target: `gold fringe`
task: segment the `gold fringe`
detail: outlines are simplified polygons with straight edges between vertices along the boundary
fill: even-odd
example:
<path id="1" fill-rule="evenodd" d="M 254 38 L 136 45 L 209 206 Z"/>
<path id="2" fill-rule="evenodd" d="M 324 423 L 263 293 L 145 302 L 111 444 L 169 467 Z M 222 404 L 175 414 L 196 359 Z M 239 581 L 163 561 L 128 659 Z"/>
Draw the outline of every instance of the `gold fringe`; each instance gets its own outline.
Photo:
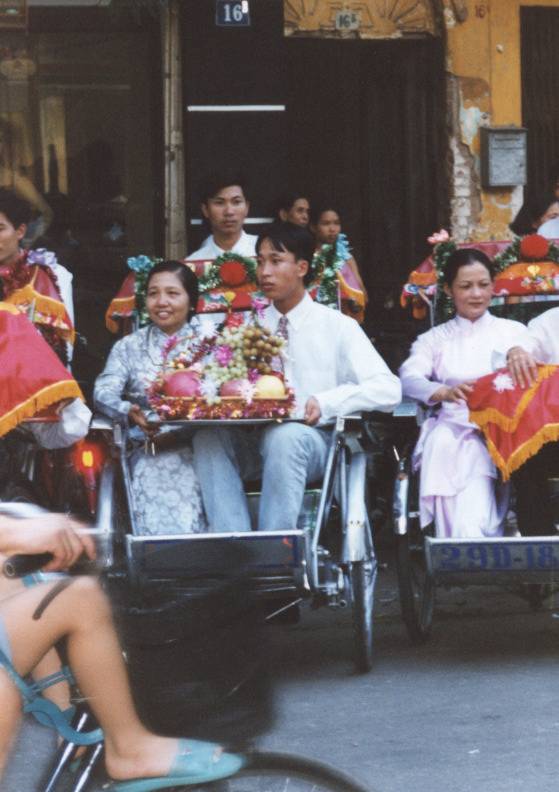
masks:
<path id="1" fill-rule="evenodd" d="M 537 454 L 544 444 L 551 442 L 555 442 L 559 440 L 559 423 L 544 425 L 536 434 L 516 449 L 506 461 L 490 438 L 486 437 L 487 448 L 491 457 L 501 473 L 504 481 L 508 480 L 513 472 L 522 466 L 528 459 Z"/>
<path id="2" fill-rule="evenodd" d="M 43 388 L 5 414 L 0 417 L 0 437 L 9 432 L 22 422 L 33 417 L 43 410 L 64 399 L 84 398 L 76 380 L 68 380 L 54 383 Z"/>
<path id="3" fill-rule="evenodd" d="M 34 312 L 43 313 L 65 323 L 69 322 L 69 318 L 64 303 L 36 292 L 32 284 L 28 284 L 22 288 L 15 291 L 5 299 L 9 304 L 24 306 L 34 304 Z M 54 327 L 63 337 L 73 343 L 75 339 L 75 331 L 71 324 L 65 327 L 54 325 L 44 322 L 43 324 Z"/>
<path id="4" fill-rule="evenodd" d="M 477 424 L 481 428 L 490 423 L 494 423 L 509 433 L 516 430 L 523 414 L 532 400 L 541 382 L 554 374 L 559 368 L 559 366 L 545 365 L 538 367 L 538 374 L 534 383 L 525 391 L 516 408 L 513 416 L 508 416 L 504 414 L 495 407 L 488 407 L 478 411 L 470 411 L 470 421 Z"/>
<path id="5" fill-rule="evenodd" d="M 135 296 L 120 298 L 114 298 L 111 302 L 105 314 L 105 324 L 110 333 L 116 334 L 119 330 L 119 325 L 113 318 L 114 315 L 118 316 L 122 316 L 121 311 L 125 311 L 128 315 L 135 309 Z"/>
<path id="6" fill-rule="evenodd" d="M 21 315 L 21 313 L 16 306 L 10 304 L 5 301 L 0 301 L 0 311 L 8 312 L 14 315 Z"/>

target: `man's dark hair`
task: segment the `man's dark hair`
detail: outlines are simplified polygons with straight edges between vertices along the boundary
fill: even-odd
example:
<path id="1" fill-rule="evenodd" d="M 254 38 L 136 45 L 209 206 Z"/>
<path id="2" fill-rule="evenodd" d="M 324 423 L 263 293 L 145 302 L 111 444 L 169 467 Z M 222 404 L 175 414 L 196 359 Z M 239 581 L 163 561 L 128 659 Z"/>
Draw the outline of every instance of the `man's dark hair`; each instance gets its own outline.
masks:
<path id="1" fill-rule="evenodd" d="M 240 186 L 246 199 L 247 198 L 246 187 L 246 180 L 243 174 L 237 171 L 221 171 L 210 175 L 200 186 L 200 199 L 202 204 L 207 204 L 208 200 L 216 196 L 221 190 L 231 186 Z"/>
<path id="2" fill-rule="evenodd" d="M 31 218 L 31 208 L 28 202 L 16 195 L 13 191 L 6 188 L 0 188 L 0 213 L 3 213 L 12 225 L 17 229 L 23 224 L 27 225 Z"/>
<path id="3" fill-rule="evenodd" d="M 283 193 L 277 200 L 274 205 L 274 215 L 278 217 L 281 209 L 287 212 L 291 209 L 297 200 L 303 198 L 309 201 L 308 194 L 304 191 L 290 190 Z"/>
<path id="4" fill-rule="evenodd" d="M 315 248 L 315 244 L 314 237 L 307 229 L 288 222 L 284 223 L 275 223 L 270 226 L 260 234 L 256 243 L 256 253 L 259 254 L 260 248 L 264 240 L 269 240 L 275 250 L 279 252 L 284 251 L 290 252 L 295 256 L 296 260 L 304 260 L 308 262 L 309 268 L 304 278 L 305 285 L 308 285 L 313 280 L 312 268 L 312 264 Z"/>

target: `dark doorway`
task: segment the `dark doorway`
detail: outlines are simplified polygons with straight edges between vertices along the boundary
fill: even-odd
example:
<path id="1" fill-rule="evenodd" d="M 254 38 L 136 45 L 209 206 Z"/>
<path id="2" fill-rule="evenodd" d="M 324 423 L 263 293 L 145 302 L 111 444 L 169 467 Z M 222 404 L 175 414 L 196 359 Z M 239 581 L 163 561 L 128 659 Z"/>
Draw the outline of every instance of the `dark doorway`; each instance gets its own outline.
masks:
<path id="1" fill-rule="evenodd" d="M 559 35 L 559 9 L 539 7 L 530 8 L 522 7 L 521 12 L 521 59 L 523 124 L 528 128 L 528 180 L 525 199 L 530 202 L 542 200 L 551 191 L 553 176 L 559 165 L 559 83 L 557 76 L 559 65 L 559 53 L 557 47 Z"/>
<path id="2" fill-rule="evenodd" d="M 186 112 L 188 179 L 192 218 L 199 218 L 196 184 L 207 170 L 238 164 L 248 173 L 251 190 L 253 218 L 268 217 L 275 198 L 288 186 L 304 189 L 313 201 L 329 200 L 337 206 L 370 294 L 369 326 L 402 319 L 399 310 L 384 312 L 386 302 L 396 297 L 407 274 L 428 253 L 427 236 L 447 221 L 446 127 L 444 53 L 443 41 L 433 38 L 391 41 L 341 41 L 283 37 L 282 0 L 251 3 L 252 27 L 241 31 L 218 28 L 214 25 L 215 2 L 186 3 L 184 21 L 186 105 L 284 105 L 285 111 L 223 112 Z M 199 226 L 192 226 L 189 249 L 194 249 L 200 237 Z"/>

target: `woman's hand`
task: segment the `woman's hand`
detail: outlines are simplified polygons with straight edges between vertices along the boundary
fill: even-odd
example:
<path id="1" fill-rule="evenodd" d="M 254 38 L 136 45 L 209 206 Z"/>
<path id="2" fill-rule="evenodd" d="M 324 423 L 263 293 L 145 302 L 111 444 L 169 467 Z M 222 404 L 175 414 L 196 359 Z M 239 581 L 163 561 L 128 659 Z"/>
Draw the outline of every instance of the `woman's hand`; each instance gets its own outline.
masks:
<path id="1" fill-rule="evenodd" d="M 46 514 L 37 517 L 22 519 L 0 517 L 0 550 L 4 555 L 52 553 L 53 559 L 44 567 L 44 571 L 54 571 L 69 568 L 84 554 L 92 560 L 97 556 L 94 541 L 79 522 L 64 514 Z"/>
<path id="2" fill-rule="evenodd" d="M 128 413 L 129 420 L 141 428 L 148 437 L 154 436 L 158 432 L 158 427 L 149 423 L 144 413 L 139 405 L 132 405 Z"/>
<path id="3" fill-rule="evenodd" d="M 453 386 L 443 386 L 436 391 L 430 398 L 430 402 L 449 402 L 456 403 L 465 402 L 473 391 L 473 386 L 476 380 L 472 380 Z"/>
<path id="4" fill-rule="evenodd" d="M 523 388 L 530 386 L 536 379 L 538 371 L 537 366 L 537 362 L 534 357 L 520 346 L 514 346 L 508 352 L 506 358 L 509 371 L 514 384 Z"/>

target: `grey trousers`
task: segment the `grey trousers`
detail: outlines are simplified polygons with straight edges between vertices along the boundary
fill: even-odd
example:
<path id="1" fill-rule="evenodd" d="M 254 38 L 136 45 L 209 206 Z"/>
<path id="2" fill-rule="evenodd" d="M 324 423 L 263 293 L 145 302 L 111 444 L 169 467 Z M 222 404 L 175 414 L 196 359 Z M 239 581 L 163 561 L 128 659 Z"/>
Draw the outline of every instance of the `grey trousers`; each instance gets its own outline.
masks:
<path id="1" fill-rule="evenodd" d="M 251 524 L 243 482 L 262 477 L 262 489 L 259 507 L 258 529 L 266 531 L 294 530 L 301 509 L 306 485 L 321 478 L 325 468 L 330 430 L 311 427 L 294 422 L 257 428 L 220 427 L 199 430 L 193 437 L 193 463 L 200 483 L 205 511 L 211 531 L 225 532 L 250 531 Z"/>

